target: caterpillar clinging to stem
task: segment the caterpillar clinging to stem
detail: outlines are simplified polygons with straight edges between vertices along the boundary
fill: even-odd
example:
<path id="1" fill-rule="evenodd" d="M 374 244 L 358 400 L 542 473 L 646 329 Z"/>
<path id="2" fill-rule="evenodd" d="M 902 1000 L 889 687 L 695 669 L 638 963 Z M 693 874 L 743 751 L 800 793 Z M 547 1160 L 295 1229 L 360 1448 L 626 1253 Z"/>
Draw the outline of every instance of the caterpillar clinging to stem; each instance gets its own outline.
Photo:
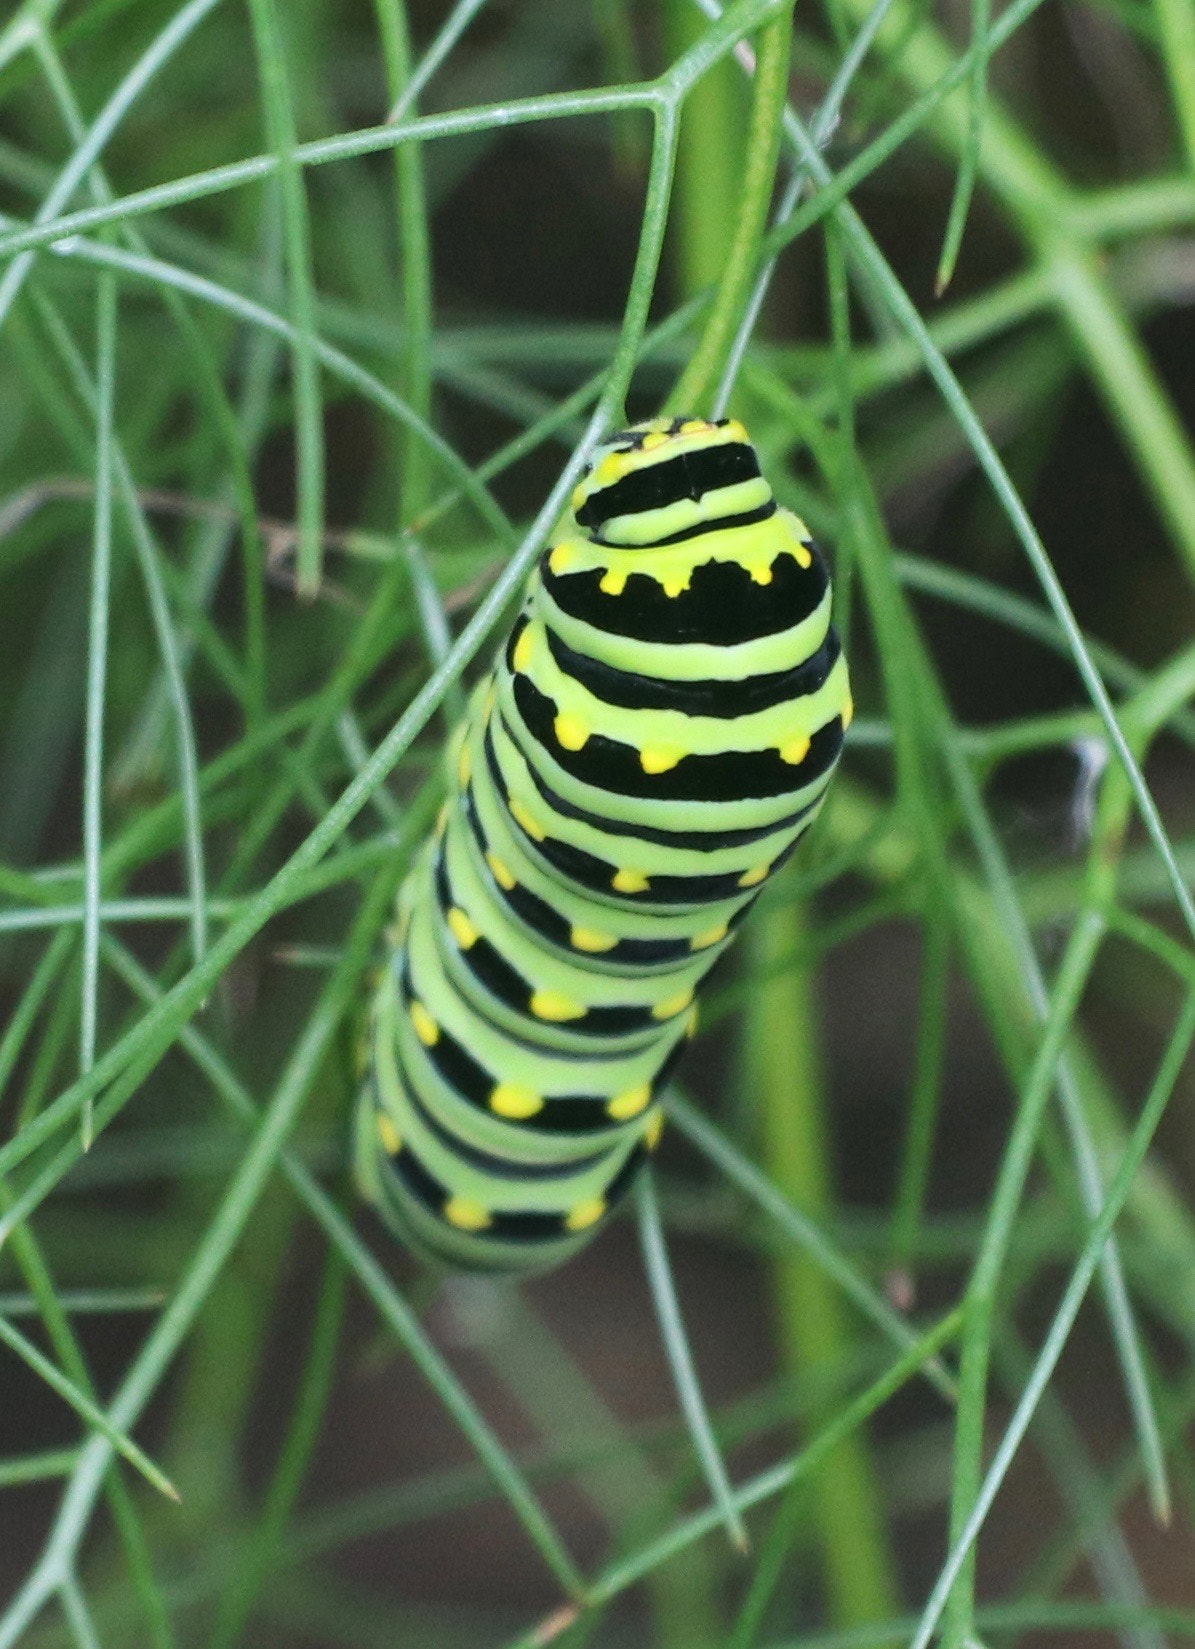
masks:
<path id="1" fill-rule="evenodd" d="M 606 1218 L 661 1135 L 660 1091 L 696 1025 L 695 993 L 770 874 L 785 860 L 821 806 L 852 713 L 847 669 L 831 624 L 828 570 L 802 521 L 777 505 L 741 423 L 690 418 L 649 420 L 609 436 L 573 494 L 571 521 L 533 570 L 515 626 L 448 743 L 449 797 L 398 898 L 398 937 L 375 994 L 358 1122 L 358 1176 L 367 1194 L 412 1249 L 449 1267 L 496 1271 L 539 1270 L 567 1258 Z"/>

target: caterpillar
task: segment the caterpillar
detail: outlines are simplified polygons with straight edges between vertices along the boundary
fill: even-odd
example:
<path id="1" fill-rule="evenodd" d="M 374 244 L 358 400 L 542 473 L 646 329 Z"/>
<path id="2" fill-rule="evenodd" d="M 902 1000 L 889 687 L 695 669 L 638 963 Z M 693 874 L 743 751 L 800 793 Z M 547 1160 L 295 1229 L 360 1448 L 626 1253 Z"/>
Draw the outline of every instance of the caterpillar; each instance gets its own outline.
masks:
<path id="1" fill-rule="evenodd" d="M 373 996 L 357 1119 L 357 1174 L 364 1193 L 412 1250 L 447 1267 L 496 1272 L 541 1270 L 567 1259 L 607 1218 L 662 1134 L 661 1091 L 696 1027 L 695 993 L 750 906 L 820 809 L 852 712 L 847 669 L 831 619 L 826 565 L 800 518 L 778 506 L 740 422 L 686 418 L 644 421 L 606 438 L 574 491 L 567 525 L 532 571 L 514 627 L 447 744 L 448 799 L 398 895 L 395 941 Z"/>

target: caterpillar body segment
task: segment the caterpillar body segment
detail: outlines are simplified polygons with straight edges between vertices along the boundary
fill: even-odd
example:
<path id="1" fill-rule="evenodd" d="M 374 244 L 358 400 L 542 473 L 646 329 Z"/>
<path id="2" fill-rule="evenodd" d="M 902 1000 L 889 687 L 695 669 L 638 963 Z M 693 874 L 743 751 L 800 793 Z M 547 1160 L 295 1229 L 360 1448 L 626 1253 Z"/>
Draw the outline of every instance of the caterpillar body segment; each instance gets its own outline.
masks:
<path id="1" fill-rule="evenodd" d="M 615 433 L 603 444 L 573 496 L 570 528 L 542 554 L 511 632 L 446 748 L 450 799 L 399 894 L 398 936 L 375 995 L 357 1124 L 358 1175 L 365 1193 L 413 1250 L 448 1267 L 496 1271 L 544 1269 L 567 1258 L 604 1222 L 661 1136 L 660 1094 L 696 1025 L 696 992 L 752 903 L 820 809 L 852 713 L 847 669 L 831 624 L 827 568 L 801 521 L 776 505 L 742 426 L 733 420 L 659 419 Z"/>

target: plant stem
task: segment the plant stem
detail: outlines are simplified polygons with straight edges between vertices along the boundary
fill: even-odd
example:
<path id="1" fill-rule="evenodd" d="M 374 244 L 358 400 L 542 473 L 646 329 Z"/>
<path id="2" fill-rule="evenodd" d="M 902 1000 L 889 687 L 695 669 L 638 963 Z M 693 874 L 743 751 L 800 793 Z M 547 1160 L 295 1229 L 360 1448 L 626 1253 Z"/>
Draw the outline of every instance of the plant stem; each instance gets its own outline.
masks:
<path id="1" fill-rule="evenodd" d="M 697 350 L 668 400 L 669 409 L 679 412 L 699 411 L 710 399 L 726 365 L 741 315 L 750 297 L 775 180 L 787 94 L 792 35 L 791 5 L 761 31 L 759 54 L 753 82 L 753 101 L 742 180 L 733 189 L 739 198 L 737 219 L 714 301 Z M 711 222 L 708 195 L 703 214 Z"/>

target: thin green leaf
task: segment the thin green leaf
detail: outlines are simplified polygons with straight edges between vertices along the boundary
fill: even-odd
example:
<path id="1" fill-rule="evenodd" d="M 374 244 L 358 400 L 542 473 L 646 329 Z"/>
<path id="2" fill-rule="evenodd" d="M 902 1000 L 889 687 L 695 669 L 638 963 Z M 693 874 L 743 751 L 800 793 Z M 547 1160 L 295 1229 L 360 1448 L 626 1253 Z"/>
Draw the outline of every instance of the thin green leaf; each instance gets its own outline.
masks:
<path id="1" fill-rule="evenodd" d="M 641 1174 L 637 1188 L 637 1205 L 641 1246 L 655 1310 L 680 1402 L 714 1502 L 721 1510 L 731 1544 L 742 1553 L 749 1548 L 748 1534 L 735 1504 L 725 1465 L 710 1423 L 709 1415 L 693 1360 L 675 1289 L 650 1168 Z"/>
<path id="2" fill-rule="evenodd" d="M 937 298 L 943 295 L 953 279 L 978 174 L 980 151 L 983 139 L 984 109 L 987 93 L 987 72 L 991 18 L 990 0 L 972 0 L 972 62 L 969 86 L 969 123 L 962 149 L 934 288 Z"/>
<path id="3" fill-rule="evenodd" d="M 23 1335 L 0 1315 L 0 1340 L 25 1362 L 30 1369 L 74 1409 L 76 1413 L 159 1492 L 175 1502 L 181 1497 L 169 1479 L 125 1433 L 120 1423 L 115 1423 Z"/>
<path id="4" fill-rule="evenodd" d="M 894 1345 L 908 1347 L 920 1342 L 915 1330 L 876 1293 L 832 1242 L 805 1215 L 780 1194 L 770 1182 L 724 1135 L 687 1103 L 674 1094 L 669 1098 L 669 1115 L 674 1124 L 792 1239 L 803 1247 L 867 1319 L 874 1323 Z M 940 1363 L 931 1359 L 926 1366 L 926 1377 L 949 1402 L 955 1400 L 955 1384 Z"/>
<path id="5" fill-rule="evenodd" d="M 96 476 L 88 656 L 87 712 L 83 790 L 83 950 L 80 1031 L 80 1071 L 85 1074 L 94 1064 L 96 1044 L 100 929 L 104 713 L 106 698 L 112 531 L 111 509 L 112 447 L 116 377 L 116 291 L 114 277 L 108 275 L 98 283 L 98 315 Z M 85 1150 L 90 1146 L 92 1118 L 90 1103 L 82 1114 L 82 1137 Z"/>
<path id="6" fill-rule="evenodd" d="M 297 135 L 289 81 L 275 0 L 250 0 L 249 8 L 258 58 L 258 67 L 268 135 L 277 161 L 294 332 L 294 370 L 299 533 L 298 544 L 298 588 L 301 595 L 312 596 L 319 588 L 322 566 L 325 482 L 322 398 L 315 344 L 316 323 L 311 234 L 304 179 L 296 159 Z"/>

